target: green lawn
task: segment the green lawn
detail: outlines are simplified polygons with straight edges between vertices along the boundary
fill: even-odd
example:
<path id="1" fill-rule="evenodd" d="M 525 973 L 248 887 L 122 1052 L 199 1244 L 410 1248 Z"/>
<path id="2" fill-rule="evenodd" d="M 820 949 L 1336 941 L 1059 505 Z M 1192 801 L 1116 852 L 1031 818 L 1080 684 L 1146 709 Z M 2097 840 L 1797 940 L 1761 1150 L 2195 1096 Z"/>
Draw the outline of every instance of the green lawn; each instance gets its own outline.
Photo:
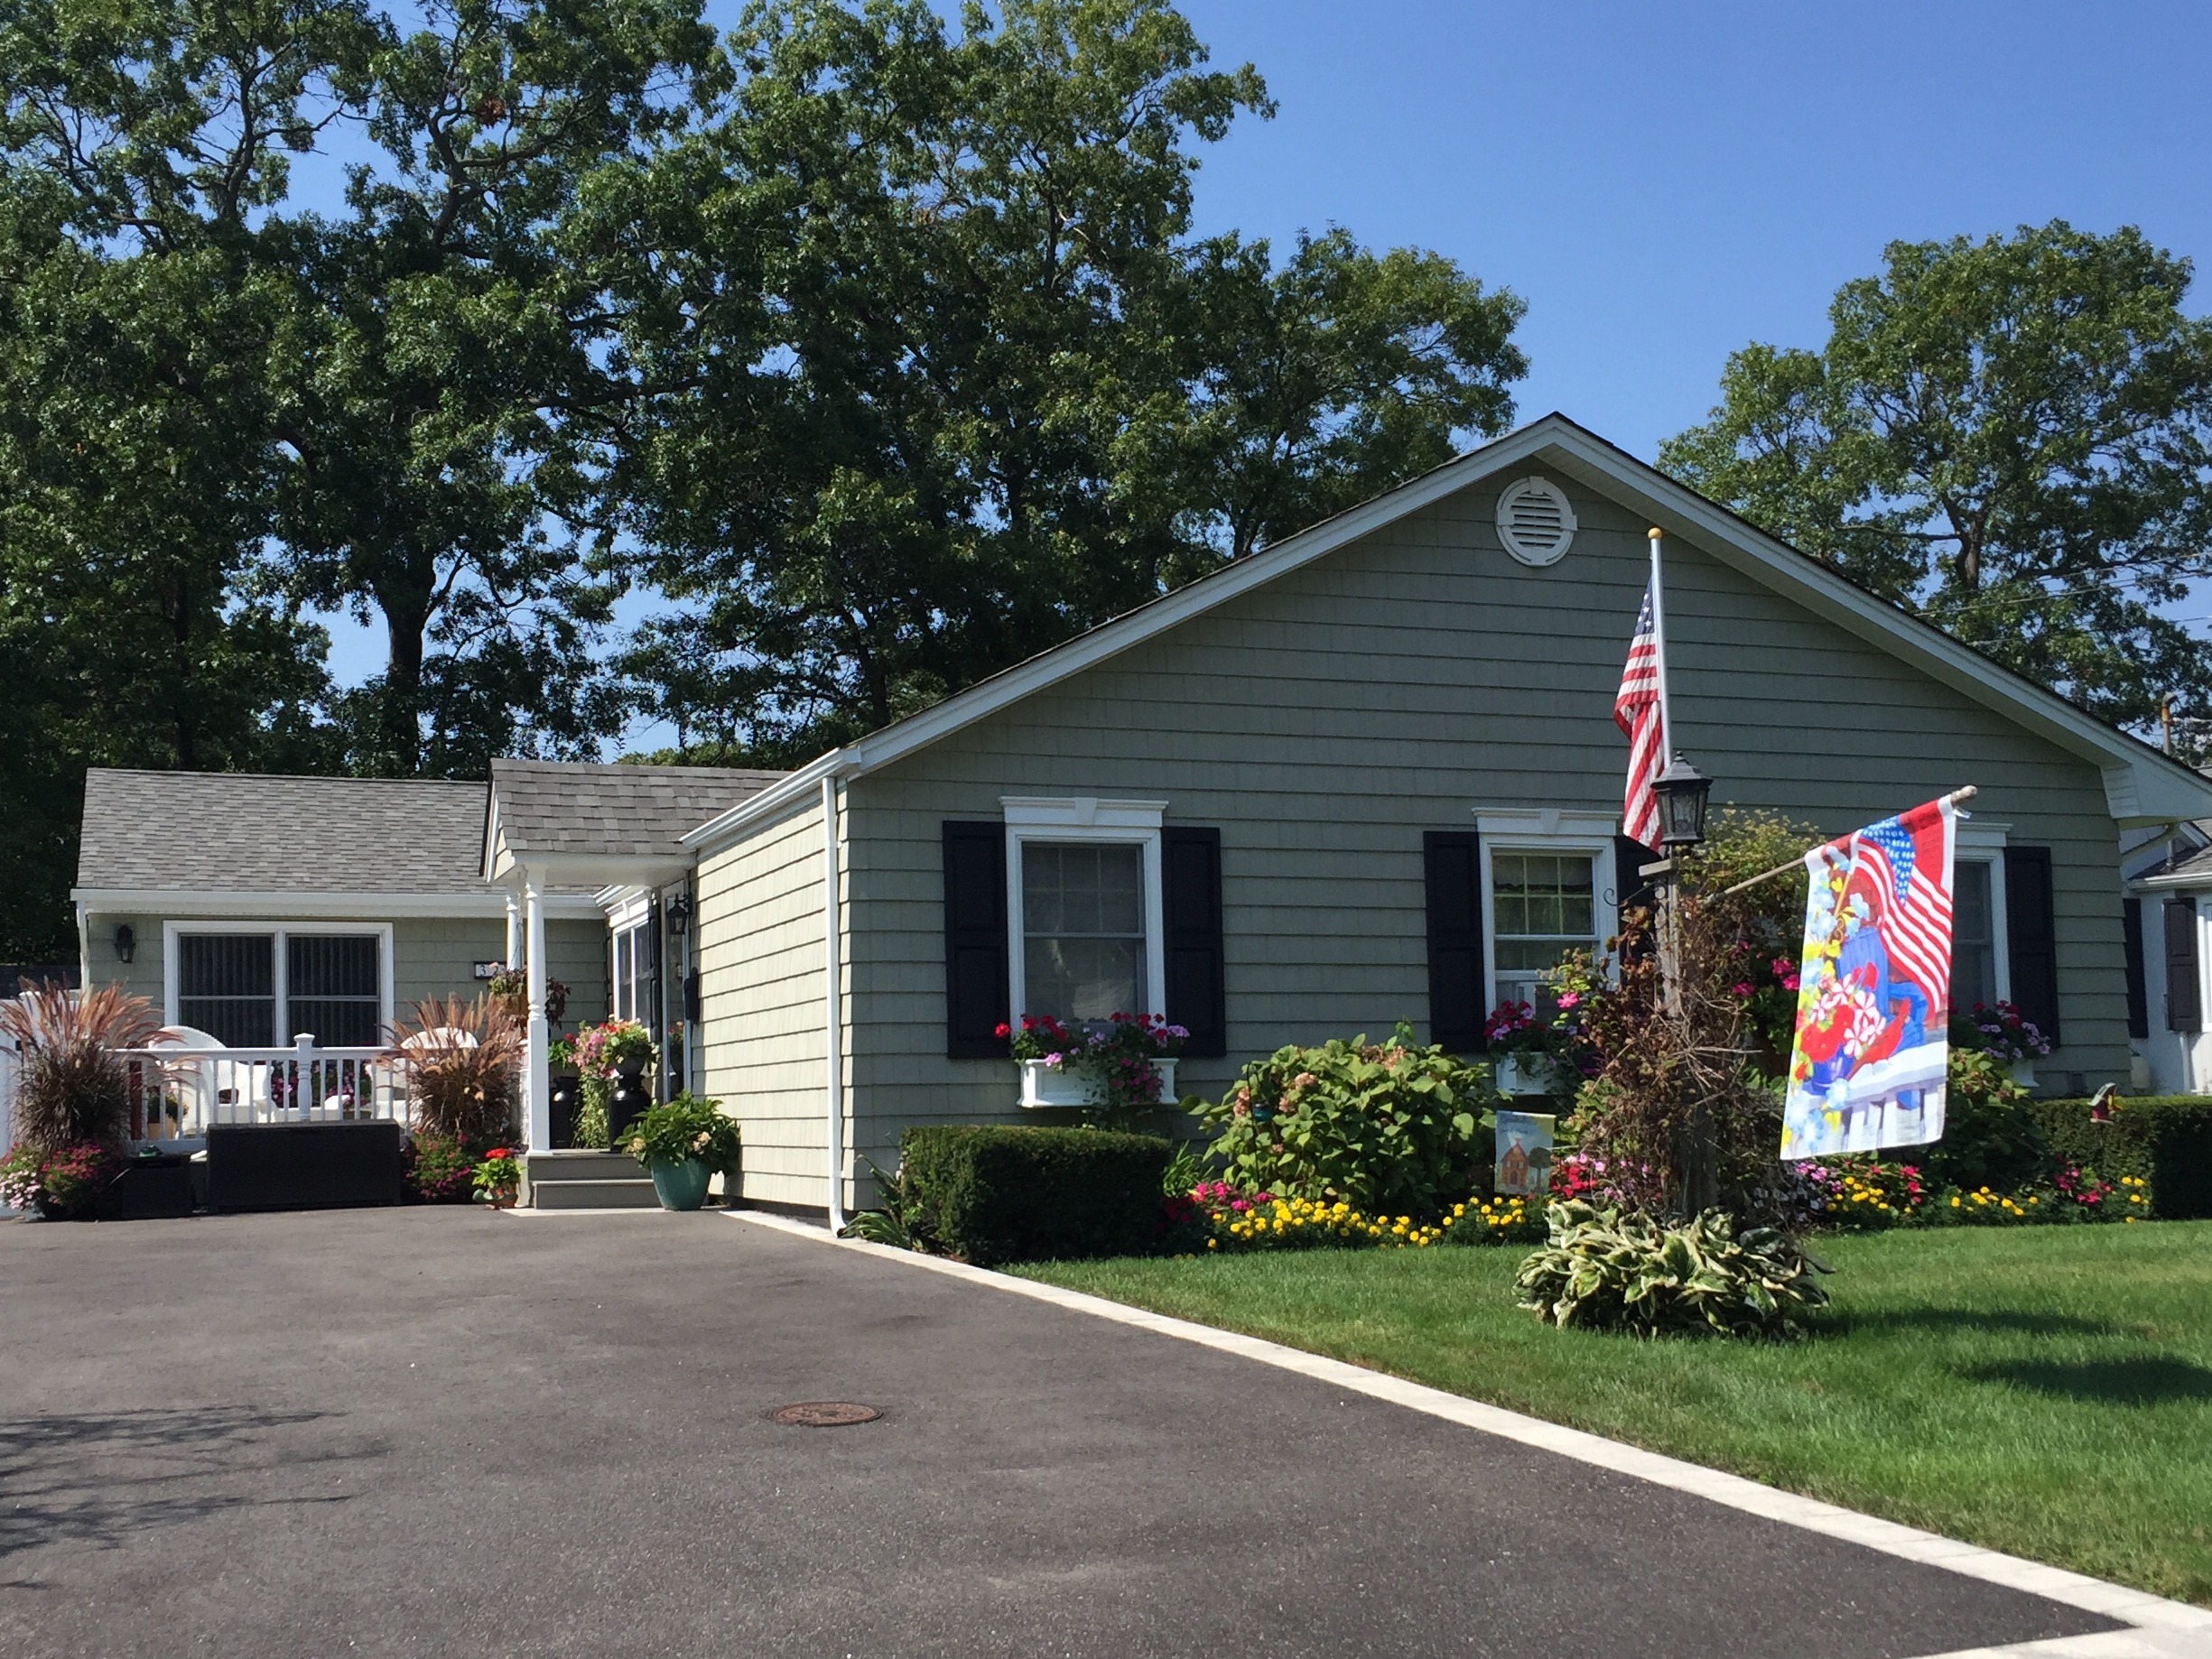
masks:
<path id="1" fill-rule="evenodd" d="M 1897 1233 L 1824 1240 L 1834 1303 L 1814 1337 L 1791 1346 L 1640 1340 L 1552 1330 L 1514 1308 L 1510 1280 L 1522 1253 L 1515 1248 L 1449 1248 L 1051 1264 L 1018 1270 L 1037 1279 L 1326 1354 L 1928 1529 L 2207 1606 L 2212 1604 L 2212 1221 L 2121 1226 Z"/>

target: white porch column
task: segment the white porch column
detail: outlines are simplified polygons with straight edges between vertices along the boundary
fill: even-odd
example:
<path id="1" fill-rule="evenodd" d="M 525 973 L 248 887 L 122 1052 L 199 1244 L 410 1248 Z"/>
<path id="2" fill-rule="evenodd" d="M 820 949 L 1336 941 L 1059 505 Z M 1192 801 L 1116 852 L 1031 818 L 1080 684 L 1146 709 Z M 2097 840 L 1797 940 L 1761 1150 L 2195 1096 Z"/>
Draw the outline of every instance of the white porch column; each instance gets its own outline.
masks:
<path id="1" fill-rule="evenodd" d="M 527 1151 L 550 1151 L 549 1027 L 545 1011 L 547 979 L 544 907 L 540 884 L 535 876 L 525 873 L 524 897 L 528 1006 L 526 1080 L 525 1105 Z"/>
<path id="2" fill-rule="evenodd" d="M 517 894 L 511 889 L 506 893 L 506 936 L 504 965 L 510 969 L 525 957 L 521 903 Z"/>

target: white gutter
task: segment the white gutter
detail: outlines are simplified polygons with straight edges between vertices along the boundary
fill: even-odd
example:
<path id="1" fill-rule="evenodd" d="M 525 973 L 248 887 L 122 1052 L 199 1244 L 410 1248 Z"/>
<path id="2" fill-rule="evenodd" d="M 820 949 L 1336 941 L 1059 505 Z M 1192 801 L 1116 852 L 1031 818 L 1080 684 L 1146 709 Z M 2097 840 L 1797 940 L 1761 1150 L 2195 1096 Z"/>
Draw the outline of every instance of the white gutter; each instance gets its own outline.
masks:
<path id="1" fill-rule="evenodd" d="M 832 1232 L 841 1232 L 848 1223 L 842 1201 L 844 1148 L 844 1112 L 841 987 L 841 929 L 837 777 L 826 770 L 820 778 L 820 796 L 824 830 L 825 1017 L 828 1217 Z"/>

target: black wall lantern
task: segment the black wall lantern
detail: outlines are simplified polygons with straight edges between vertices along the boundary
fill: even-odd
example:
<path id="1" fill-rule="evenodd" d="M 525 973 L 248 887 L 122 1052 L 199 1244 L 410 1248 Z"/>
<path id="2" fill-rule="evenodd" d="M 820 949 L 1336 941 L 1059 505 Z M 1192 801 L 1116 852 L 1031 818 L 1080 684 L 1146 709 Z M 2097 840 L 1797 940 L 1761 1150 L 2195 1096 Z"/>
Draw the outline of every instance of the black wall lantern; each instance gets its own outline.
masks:
<path id="1" fill-rule="evenodd" d="M 673 938 L 683 939 L 687 932 L 692 915 L 692 903 L 687 894 L 678 894 L 668 904 L 666 910 L 667 931 Z"/>
<path id="2" fill-rule="evenodd" d="M 118 924 L 114 933 L 113 943 L 118 959 L 125 964 L 131 964 L 135 958 L 136 941 L 134 930 L 128 922 Z"/>
<path id="3" fill-rule="evenodd" d="M 1678 754 L 1651 785 L 1659 805 L 1662 829 L 1662 845 L 1667 849 L 1697 847 L 1705 839 L 1707 802 L 1712 782 Z"/>

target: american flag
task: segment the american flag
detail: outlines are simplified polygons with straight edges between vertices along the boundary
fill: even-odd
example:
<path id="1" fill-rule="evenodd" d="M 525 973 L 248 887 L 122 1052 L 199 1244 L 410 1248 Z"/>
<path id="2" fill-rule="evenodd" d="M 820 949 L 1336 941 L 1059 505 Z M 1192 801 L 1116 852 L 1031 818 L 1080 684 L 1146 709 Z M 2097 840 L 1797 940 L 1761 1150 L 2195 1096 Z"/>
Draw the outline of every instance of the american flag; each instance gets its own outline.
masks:
<path id="1" fill-rule="evenodd" d="M 1951 839 L 1954 809 L 1948 798 L 1930 802 L 1859 831 L 1854 839 L 1855 866 L 1874 879 L 1883 902 L 1876 922 L 1895 973 L 1918 985 L 1928 994 L 1931 1025 L 1947 1009 L 1953 934 Z"/>
<path id="2" fill-rule="evenodd" d="M 1651 784 L 1665 767 L 1658 644 L 1651 589 L 1648 583 L 1615 704 L 1614 719 L 1631 742 L 1623 813 L 1624 834 L 1649 848 L 1657 848 L 1660 842 L 1660 816 Z"/>

